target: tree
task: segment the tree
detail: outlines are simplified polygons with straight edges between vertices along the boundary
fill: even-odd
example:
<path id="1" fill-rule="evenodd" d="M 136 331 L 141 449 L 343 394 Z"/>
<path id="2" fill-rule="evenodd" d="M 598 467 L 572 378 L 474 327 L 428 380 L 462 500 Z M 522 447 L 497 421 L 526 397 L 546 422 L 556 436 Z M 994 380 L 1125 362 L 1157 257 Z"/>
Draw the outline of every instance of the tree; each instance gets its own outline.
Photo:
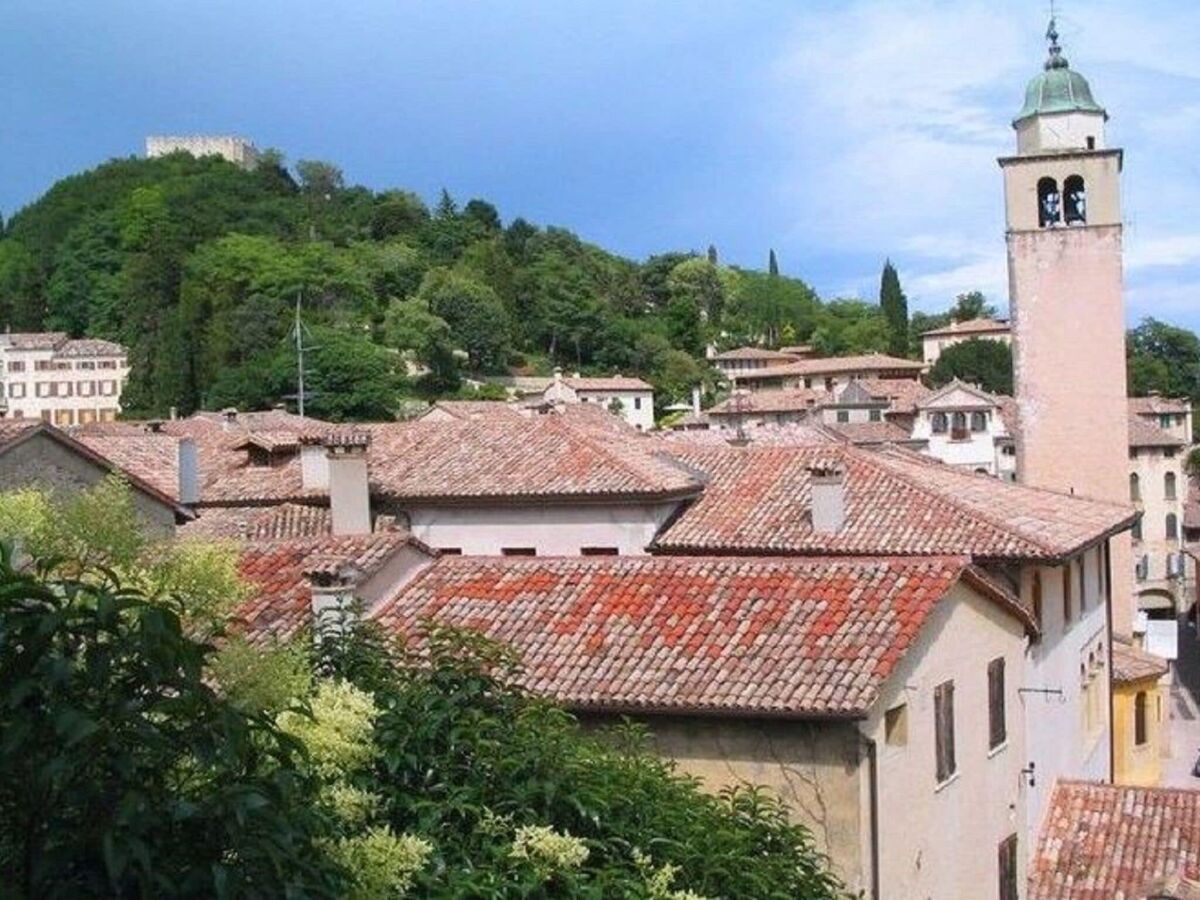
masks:
<path id="1" fill-rule="evenodd" d="M 319 848 L 326 829 L 315 807 L 317 783 L 304 772 L 299 746 L 268 720 L 242 712 L 207 685 L 204 674 L 212 648 L 185 635 L 182 625 L 183 598 L 150 599 L 144 592 L 96 572 L 94 578 L 24 574 L 13 569 L 10 546 L 0 544 L 0 629 L 6 649 L 0 664 L 0 863 L 7 888 L 24 897 L 198 896 L 336 895 L 343 873 Z"/>
<path id="2" fill-rule="evenodd" d="M 718 328 L 726 301 L 725 286 L 718 268 L 706 258 L 692 258 L 678 264 L 671 272 L 668 278 L 668 288 L 672 302 L 680 298 L 685 299 L 699 310 L 701 315 L 711 327 Z"/>
<path id="3" fill-rule="evenodd" d="M 1127 334 L 1128 373 L 1130 394 L 1140 396 L 1156 390 L 1169 397 L 1189 397 L 1195 402 L 1200 401 L 1200 338 L 1191 332 L 1148 317 Z"/>
<path id="4" fill-rule="evenodd" d="M 495 371 L 503 368 L 510 348 L 509 327 L 506 311 L 496 294 L 488 287 L 464 275 L 445 269 L 432 269 L 426 275 L 416 295 L 417 300 L 424 303 L 430 312 L 446 321 L 467 354 L 472 368 L 477 371 Z"/>
<path id="5" fill-rule="evenodd" d="M 998 314 L 995 306 L 987 302 L 986 297 L 978 290 L 957 295 L 955 304 L 950 311 L 950 317 L 953 321 L 960 322 L 983 317 L 993 318 Z"/>
<path id="6" fill-rule="evenodd" d="M 775 250 L 773 248 L 769 250 L 768 270 L 768 274 L 774 277 L 780 274 Z"/>
<path id="7" fill-rule="evenodd" d="M 376 196 L 370 222 L 371 235 L 374 240 L 383 240 L 396 235 L 412 233 L 417 231 L 429 221 L 429 212 L 423 201 L 416 194 L 406 191 L 386 191 Z"/>
<path id="8" fill-rule="evenodd" d="M 907 355 L 909 347 L 908 320 L 908 306 L 907 299 L 901 287 L 896 269 L 888 258 L 882 271 L 879 299 L 880 308 L 889 331 L 888 352 L 895 356 L 902 357 Z"/>
<path id="9" fill-rule="evenodd" d="M 390 345 L 398 349 L 411 351 L 430 371 L 423 378 L 421 387 L 424 392 L 434 395 L 455 392 L 461 385 L 458 361 L 454 354 L 451 329 L 445 320 L 431 313 L 423 301 L 416 299 L 409 301 L 394 301 L 389 307 L 385 321 L 385 335 Z"/>
<path id="10" fill-rule="evenodd" d="M 952 346 L 942 351 L 929 374 L 930 383 L 937 388 L 957 378 L 995 394 L 1013 395 L 1013 373 L 1011 348 L 1002 342 L 983 339 L 972 339 Z"/>
<path id="11" fill-rule="evenodd" d="M 12 239 L 0 240 L 0 321 L 7 323 L 18 329 L 36 330 L 41 327 L 45 314 L 41 293 L 41 277 L 34 257 L 21 242 Z"/>
<path id="12" fill-rule="evenodd" d="M 707 252 L 707 259 L 709 263 L 715 267 L 719 265 L 719 261 L 717 249 L 714 244 L 709 244 Z"/>

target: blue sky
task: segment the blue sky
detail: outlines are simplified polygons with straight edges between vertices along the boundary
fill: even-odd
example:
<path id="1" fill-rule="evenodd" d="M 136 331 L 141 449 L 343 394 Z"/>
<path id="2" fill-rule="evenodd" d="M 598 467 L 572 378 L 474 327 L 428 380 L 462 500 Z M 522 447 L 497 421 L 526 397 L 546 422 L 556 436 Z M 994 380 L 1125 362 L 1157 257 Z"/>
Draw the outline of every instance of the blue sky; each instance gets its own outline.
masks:
<path id="1" fill-rule="evenodd" d="M 762 267 L 772 246 L 785 272 L 808 279 L 824 296 L 874 296 L 882 260 L 893 258 L 915 309 L 941 310 L 957 292 L 980 288 L 1004 305 L 1003 209 L 997 157 L 1013 149 L 1010 121 L 1044 56 L 1045 0 L 914 0 L 701 2 L 533 0 L 319 0 L 142 0 L 2 0 L 0 15 L 0 211 L 11 214 L 61 177 L 112 157 L 137 154 L 147 133 L 239 133 L 298 158 L 334 160 L 354 183 L 411 188 L 432 200 L 443 185 L 462 200 L 479 195 L 497 204 L 503 216 L 561 225 L 629 257 L 716 244 L 724 261 Z M 1126 148 L 1125 200 L 1128 316 L 1151 315 L 1200 330 L 1200 59 L 1200 3 L 1061 0 L 1059 19 L 1065 53 L 1110 112 L 1109 143 Z"/>

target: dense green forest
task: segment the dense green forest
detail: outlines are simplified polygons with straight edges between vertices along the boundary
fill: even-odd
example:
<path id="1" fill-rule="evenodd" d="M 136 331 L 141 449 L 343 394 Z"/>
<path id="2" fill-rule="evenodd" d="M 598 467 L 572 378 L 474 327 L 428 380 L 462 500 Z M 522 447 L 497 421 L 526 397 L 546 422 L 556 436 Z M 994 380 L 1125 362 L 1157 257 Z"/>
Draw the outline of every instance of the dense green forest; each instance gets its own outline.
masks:
<path id="1" fill-rule="evenodd" d="M 261 408 L 296 394 L 293 318 L 297 300 L 303 309 L 311 413 L 335 419 L 391 417 L 400 398 L 471 394 L 464 379 L 513 372 L 549 374 L 555 365 L 594 374 L 635 373 L 654 383 L 660 409 L 714 377 L 703 361 L 705 346 L 811 344 L 824 355 L 877 351 L 918 355 L 920 332 L 991 309 L 979 293 L 964 294 L 945 315 L 910 314 L 892 263 L 885 265 L 878 303 L 820 299 L 806 282 L 780 274 L 774 251 L 765 250 L 766 272 L 721 264 L 717 249 L 663 252 L 638 263 L 607 252 L 560 227 L 539 227 L 519 217 L 505 223 L 495 206 L 478 198 L 461 204 L 444 192 L 433 209 L 412 192 L 348 186 L 333 164 L 302 160 L 289 170 L 278 152 L 268 151 L 258 168 L 248 172 L 218 158 L 119 159 L 56 183 L 41 199 L 14 214 L 0 237 L 0 329 L 51 329 L 116 340 L 129 347 L 133 372 L 123 402 L 134 416 L 219 407 Z M 1200 395 L 1200 345 L 1191 333 L 1162 326 L 1131 346 L 1135 387 Z M 963 372 L 984 368 L 968 359 Z"/>

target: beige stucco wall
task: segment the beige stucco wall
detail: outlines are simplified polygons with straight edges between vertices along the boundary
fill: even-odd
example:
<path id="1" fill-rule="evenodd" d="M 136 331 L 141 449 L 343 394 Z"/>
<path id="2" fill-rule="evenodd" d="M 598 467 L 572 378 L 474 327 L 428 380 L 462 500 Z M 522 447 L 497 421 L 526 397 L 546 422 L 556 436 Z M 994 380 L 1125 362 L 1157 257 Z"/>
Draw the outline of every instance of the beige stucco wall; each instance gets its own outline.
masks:
<path id="1" fill-rule="evenodd" d="M 497 555 L 506 547 L 534 547 L 539 555 L 578 555 L 584 547 L 616 547 L 621 555 L 641 555 L 666 520 L 676 508 L 677 501 L 652 503 L 602 504 L 598 503 L 476 506 L 434 506 L 387 508 L 380 511 L 403 513 L 415 537 L 436 548 L 459 548 L 466 555 Z"/>
<path id="2" fill-rule="evenodd" d="M 1009 231 L 1042 231 L 1039 225 L 1037 183 L 1043 176 L 1056 179 L 1061 192 L 1066 177 L 1078 175 L 1084 179 L 1088 227 L 1121 224 L 1120 186 L 1121 150 L 1092 152 L 1064 153 L 1006 158 L 999 161 L 1004 172 L 1005 186 L 1006 220 Z M 1087 230 L 1081 226 L 1062 226 L 1068 230 Z"/>
<path id="3" fill-rule="evenodd" d="M 998 846 L 1005 838 L 1017 833 L 1021 866 L 1030 846 L 1024 833 L 1026 789 L 1019 773 L 1025 762 L 1024 720 L 1019 700 L 1026 637 L 1022 624 L 960 584 L 933 612 L 909 653 L 893 673 L 863 730 L 876 743 L 878 759 L 881 897 L 886 900 L 914 898 L 937 900 L 996 896 L 998 892 Z M 953 680 L 957 773 L 940 786 L 936 779 L 934 691 L 938 683 Z M 1005 658 L 1006 742 L 989 751 L 987 663 L 998 657 Z M 900 704 L 907 705 L 907 741 L 902 745 L 888 745 L 884 731 L 884 711 Z"/>
<path id="4" fill-rule="evenodd" d="M 1043 114 L 1028 118 L 1016 126 L 1018 149 L 1019 153 L 1030 153 L 1050 149 L 1083 149 L 1087 147 L 1087 138 L 1092 137 L 1095 149 L 1105 149 L 1104 113 L 1070 111 L 1068 112 Z"/>
<path id="5" fill-rule="evenodd" d="M 649 727 L 654 748 L 661 754 L 676 761 L 680 771 L 698 778 L 706 790 L 714 792 L 731 785 L 754 784 L 768 788 L 788 805 L 793 820 L 811 829 L 817 849 L 829 855 L 832 869 L 855 891 L 869 889 L 869 863 L 863 853 L 869 853 L 866 767 L 862 763 L 863 745 L 854 722 L 798 722 L 746 719 L 653 716 L 642 720 Z M 612 717 L 585 716 L 584 722 L 592 726 L 613 723 Z"/>
<path id="6" fill-rule="evenodd" d="M 1183 549 L 1183 509 L 1187 495 L 1187 478 L 1184 470 L 1185 450 L 1172 448 L 1172 455 L 1166 455 L 1162 447 L 1143 447 L 1130 450 L 1129 472 L 1138 476 L 1140 499 L 1129 498 L 1142 512 L 1141 539 L 1132 541 L 1133 563 L 1143 556 L 1147 557 L 1148 569 L 1146 579 L 1139 581 L 1135 578 L 1135 590 L 1139 596 L 1145 593 L 1169 594 L 1180 602 L 1183 578 L 1169 578 L 1168 559 Z M 1166 477 L 1168 473 L 1175 476 L 1175 498 L 1169 499 L 1166 493 Z M 1167 536 L 1166 518 L 1170 514 L 1175 516 L 1176 536 L 1173 540 Z"/>
<path id="7" fill-rule="evenodd" d="M 22 442 L 0 456 L 0 491 L 28 487 L 45 489 L 60 494 L 71 494 L 97 484 L 108 474 L 103 468 L 42 434 L 38 434 Z M 133 493 L 135 508 L 151 533 L 158 535 L 174 534 L 175 522 L 174 510 L 156 499 L 135 489 Z"/>

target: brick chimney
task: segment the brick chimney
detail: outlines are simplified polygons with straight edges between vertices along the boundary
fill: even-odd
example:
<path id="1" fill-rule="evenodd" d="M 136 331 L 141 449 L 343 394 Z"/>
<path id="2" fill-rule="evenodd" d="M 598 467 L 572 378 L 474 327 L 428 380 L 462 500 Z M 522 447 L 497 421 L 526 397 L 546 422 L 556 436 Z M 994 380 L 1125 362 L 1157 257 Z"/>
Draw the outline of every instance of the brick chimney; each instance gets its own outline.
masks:
<path id="1" fill-rule="evenodd" d="M 367 452 L 369 444 L 369 435 L 360 431 L 326 436 L 325 445 L 333 535 L 371 534 L 370 501 L 368 481 Z"/>
<path id="2" fill-rule="evenodd" d="M 813 530 L 825 534 L 835 534 L 841 531 L 845 523 L 845 508 L 844 471 L 839 467 L 831 463 L 819 463 L 809 468 L 811 500 L 811 518 Z"/>

